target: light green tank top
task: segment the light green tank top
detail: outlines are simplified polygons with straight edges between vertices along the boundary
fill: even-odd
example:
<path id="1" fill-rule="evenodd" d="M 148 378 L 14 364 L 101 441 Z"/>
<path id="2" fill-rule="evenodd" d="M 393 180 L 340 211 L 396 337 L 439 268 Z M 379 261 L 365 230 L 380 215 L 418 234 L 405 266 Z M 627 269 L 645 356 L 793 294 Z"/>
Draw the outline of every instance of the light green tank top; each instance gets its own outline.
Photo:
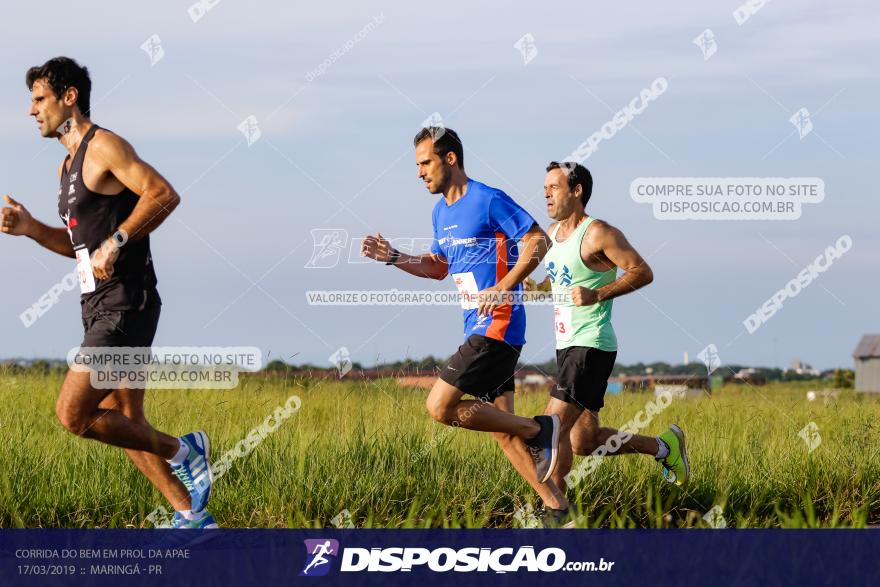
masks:
<path id="1" fill-rule="evenodd" d="M 616 268 L 603 272 L 592 271 L 584 263 L 581 256 L 581 245 L 585 232 L 594 219 L 588 216 L 563 243 L 557 242 L 556 237 L 559 227 L 558 223 L 550 235 L 552 245 L 544 259 L 545 267 L 550 279 L 555 300 L 560 300 L 561 296 L 569 293 L 569 289 L 575 286 L 597 289 L 614 281 L 617 275 Z M 576 307 L 569 301 L 565 303 L 557 301 L 554 307 L 554 318 L 557 344 L 555 348 L 560 349 L 574 346 L 591 347 L 606 351 L 617 351 L 617 339 L 611 322 L 612 300 L 606 300 L 593 305 Z"/>

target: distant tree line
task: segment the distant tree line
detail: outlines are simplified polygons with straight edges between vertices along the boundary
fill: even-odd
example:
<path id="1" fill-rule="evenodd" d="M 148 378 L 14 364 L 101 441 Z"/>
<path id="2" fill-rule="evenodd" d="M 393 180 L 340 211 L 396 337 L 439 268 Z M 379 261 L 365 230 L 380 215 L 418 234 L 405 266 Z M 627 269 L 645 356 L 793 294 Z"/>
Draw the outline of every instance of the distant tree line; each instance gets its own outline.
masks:
<path id="1" fill-rule="evenodd" d="M 850 369 L 831 369 L 824 371 L 818 376 L 803 374 L 798 374 L 793 371 L 776 368 L 756 367 L 753 374 L 767 381 L 776 381 L 787 382 L 791 381 L 828 380 L 830 386 L 837 388 L 852 388 L 854 384 L 854 371 Z M 671 365 L 665 362 L 643 363 L 639 362 L 631 365 L 616 364 L 612 376 L 642 375 L 689 375 L 704 376 L 708 373 L 705 365 L 701 363 Z M 422 359 L 412 359 L 383 363 L 370 367 L 364 367 L 361 363 L 353 362 L 351 366 L 353 371 L 369 370 L 394 372 L 401 375 L 439 371 L 444 366 L 447 359 L 429 356 Z M 0 362 L 0 374 L 6 375 L 25 374 L 63 374 L 67 369 L 66 361 L 56 360 L 37 359 L 35 360 L 12 360 Z M 312 372 L 317 373 L 335 371 L 336 367 L 332 365 L 315 365 L 308 363 L 298 365 L 287 363 L 281 360 L 273 360 L 264 367 L 264 372 L 271 373 Z M 553 376 L 557 375 L 557 366 L 554 358 L 543 363 L 531 364 L 519 363 L 520 370 L 535 370 Z M 748 366 L 742 365 L 722 365 L 713 374 L 729 378 Z"/>
<path id="2" fill-rule="evenodd" d="M 767 381 L 805 381 L 821 379 L 833 380 L 830 384 L 838 388 L 853 388 L 854 372 L 850 369 L 828 369 L 817 376 L 776 368 L 756 367 L 753 374 Z M 702 363 L 672 365 L 665 362 L 643 363 L 639 362 L 631 365 L 616 365 L 612 376 L 639 375 L 685 375 L 706 376 L 708 368 Z M 367 370 L 390 371 L 403 374 L 411 373 L 437 372 L 445 365 L 446 359 L 430 356 L 418 360 L 412 359 L 383 363 L 367 368 L 358 363 L 352 363 L 352 370 Z M 335 370 L 333 365 L 321 366 L 309 364 L 293 365 L 277 360 L 269 363 L 264 370 L 271 372 L 311 371 L 316 372 Z M 557 366 L 555 358 L 542 363 L 532 364 L 519 363 L 519 370 L 534 370 L 553 376 L 557 375 Z M 712 374 L 730 378 L 742 369 L 749 368 L 745 365 L 722 365 Z"/>

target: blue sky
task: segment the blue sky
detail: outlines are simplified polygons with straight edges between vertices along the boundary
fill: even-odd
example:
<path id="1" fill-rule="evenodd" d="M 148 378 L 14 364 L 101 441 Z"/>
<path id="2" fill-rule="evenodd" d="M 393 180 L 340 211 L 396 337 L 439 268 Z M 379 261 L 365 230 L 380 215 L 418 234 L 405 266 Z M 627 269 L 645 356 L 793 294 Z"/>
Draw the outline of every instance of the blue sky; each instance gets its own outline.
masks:
<path id="1" fill-rule="evenodd" d="M 152 245 L 165 306 L 156 345 L 258 346 L 275 357 L 321 364 L 342 345 L 363 363 L 452 353 L 461 340 L 460 313 L 453 307 L 403 308 L 310 308 L 303 293 L 308 289 L 452 289 L 376 264 L 340 264 L 330 270 L 305 269 L 313 249 L 311 229 L 338 227 L 354 239 L 379 230 L 388 237 L 429 237 L 432 197 L 416 179 L 411 139 L 423 120 L 435 111 L 463 137 L 468 175 L 508 192 L 546 226 L 541 189 L 546 162 L 566 156 L 658 76 L 668 79 L 668 90 L 586 161 L 596 180 L 589 212 L 621 228 L 654 268 L 655 282 L 642 292 L 614 301 L 621 361 L 679 361 L 713 342 L 723 362 L 786 367 L 795 356 L 820 368 L 852 365 L 850 355 L 862 333 L 880 332 L 877 305 L 878 268 L 877 200 L 870 170 L 878 156 L 876 5 L 866 2 L 769 2 L 740 26 L 732 16 L 738 2 L 631 3 L 593 7 L 571 2 L 551 11 L 540 5 L 489 7 L 457 2 L 429 6 L 403 2 L 322 4 L 321 8 L 220 0 L 195 23 L 187 13 L 188 1 L 127 5 L 45 3 L 40 13 L 65 16 L 35 19 L 20 7 L 8 8 L 0 27 L 3 56 L 0 84 L 0 189 L 23 202 L 42 220 L 56 222 L 56 169 L 65 152 L 57 143 L 40 138 L 27 114 L 28 96 L 23 80 L 26 68 L 62 53 L 88 66 L 93 76 L 93 120 L 125 137 L 180 190 L 184 203 L 156 234 Z M 810 205 L 796 221 L 661 221 L 628 194 L 635 177 L 821 177 L 827 186 L 824 202 Z M 18 316 L 70 270 L 70 262 L 26 241 L 0 235 L 4 280 L 0 293 L 0 357 L 62 357 L 82 339 L 77 295 L 71 292 L 27 330 Z M 742 321 L 842 234 L 852 237 L 853 248 L 752 335 Z M 551 309 L 535 306 L 530 311 L 524 361 L 545 361 L 553 355 Z M 788 117 L 803 106 L 813 113 L 814 132 L 799 140 Z M 708 61 L 691 41 L 705 29 L 712 29 L 719 49 Z M 249 115 L 256 116 L 262 137 L 249 147 L 237 126 Z M 160 36 L 164 57 L 153 66 L 141 46 L 153 34 Z M 539 53 L 527 64 L 513 43 L 529 32 Z M 351 46 L 312 82 L 306 76 L 352 39 Z"/>

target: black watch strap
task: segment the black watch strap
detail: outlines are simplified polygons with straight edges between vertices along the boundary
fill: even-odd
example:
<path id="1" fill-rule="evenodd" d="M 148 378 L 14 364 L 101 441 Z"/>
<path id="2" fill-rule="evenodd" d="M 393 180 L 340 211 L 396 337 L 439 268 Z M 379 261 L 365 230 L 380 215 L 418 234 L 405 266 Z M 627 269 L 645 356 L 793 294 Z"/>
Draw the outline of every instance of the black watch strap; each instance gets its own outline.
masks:
<path id="1" fill-rule="evenodd" d="M 391 257 L 389 259 L 385 264 L 387 265 L 391 265 L 395 264 L 400 257 L 401 253 L 396 249 L 392 249 Z"/>

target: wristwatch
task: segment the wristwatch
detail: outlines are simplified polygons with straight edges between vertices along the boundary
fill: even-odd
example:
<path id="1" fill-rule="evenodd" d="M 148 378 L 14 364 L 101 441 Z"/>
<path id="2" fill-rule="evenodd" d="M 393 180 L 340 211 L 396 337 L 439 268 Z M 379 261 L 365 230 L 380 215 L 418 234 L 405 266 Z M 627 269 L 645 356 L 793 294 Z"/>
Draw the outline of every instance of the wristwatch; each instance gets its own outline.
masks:
<path id="1" fill-rule="evenodd" d="M 391 255 L 389 259 L 385 264 L 388 265 L 393 265 L 399 259 L 401 254 L 398 250 L 393 248 L 392 251 Z"/>

